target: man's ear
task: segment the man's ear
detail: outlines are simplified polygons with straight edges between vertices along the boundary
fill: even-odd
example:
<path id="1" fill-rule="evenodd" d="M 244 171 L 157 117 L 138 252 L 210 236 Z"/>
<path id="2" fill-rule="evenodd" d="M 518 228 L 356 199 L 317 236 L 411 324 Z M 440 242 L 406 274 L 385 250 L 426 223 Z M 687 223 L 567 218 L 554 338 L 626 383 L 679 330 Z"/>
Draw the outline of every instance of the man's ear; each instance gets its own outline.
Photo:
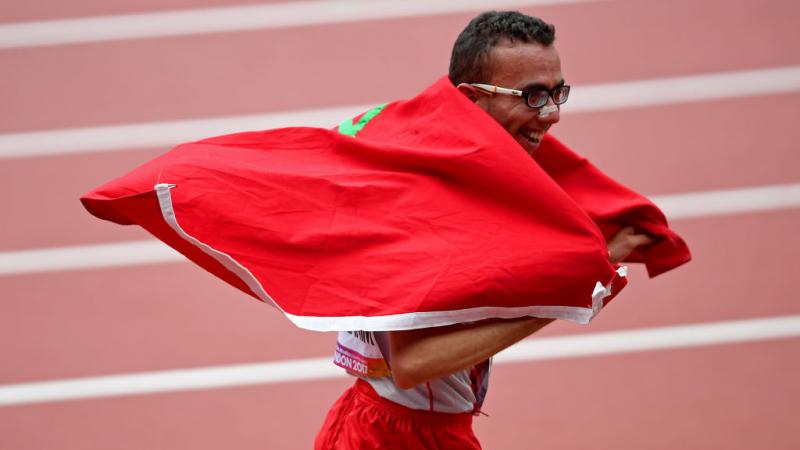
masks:
<path id="1" fill-rule="evenodd" d="M 461 83 L 455 87 L 458 89 L 458 90 L 472 101 L 476 103 L 482 94 L 482 91 L 474 86 L 470 84 L 466 83 Z"/>

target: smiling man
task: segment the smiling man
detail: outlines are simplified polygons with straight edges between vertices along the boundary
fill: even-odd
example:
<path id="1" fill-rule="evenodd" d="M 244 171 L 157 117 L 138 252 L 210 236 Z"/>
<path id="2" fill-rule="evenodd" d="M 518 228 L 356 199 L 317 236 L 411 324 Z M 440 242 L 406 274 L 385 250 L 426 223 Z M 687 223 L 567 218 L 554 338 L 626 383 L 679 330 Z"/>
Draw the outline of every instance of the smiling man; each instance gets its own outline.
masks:
<path id="1" fill-rule="evenodd" d="M 560 119 L 558 105 L 567 101 L 569 90 L 562 75 L 560 57 L 554 45 L 555 31 L 553 26 L 535 18 L 516 13 L 485 13 L 472 21 L 456 41 L 452 54 L 449 77 L 458 89 L 489 114 L 512 135 L 519 144 L 530 154 L 538 147 L 545 132 Z"/>
<path id="2" fill-rule="evenodd" d="M 402 331 L 340 333 L 340 345 L 357 345 L 368 357 L 369 363 L 376 363 L 369 376 L 361 376 L 331 409 L 316 442 L 316 449 L 479 449 L 480 445 L 471 428 L 472 417 L 479 413 L 487 388 L 492 356 L 550 323 L 551 319 L 527 317 L 511 320 L 492 319 L 466 324 Z M 554 45 L 555 28 L 539 19 L 514 12 L 486 12 L 473 19 L 457 38 L 452 52 L 449 79 L 457 89 L 500 124 L 528 154 L 533 155 L 546 133 L 560 118 L 559 105 L 567 101 L 569 90 L 562 74 L 559 55 Z M 609 260 L 613 263 L 620 262 L 639 246 L 651 244 L 650 236 L 635 233 L 632 228 L 624 228 L 608 242 Z"/>

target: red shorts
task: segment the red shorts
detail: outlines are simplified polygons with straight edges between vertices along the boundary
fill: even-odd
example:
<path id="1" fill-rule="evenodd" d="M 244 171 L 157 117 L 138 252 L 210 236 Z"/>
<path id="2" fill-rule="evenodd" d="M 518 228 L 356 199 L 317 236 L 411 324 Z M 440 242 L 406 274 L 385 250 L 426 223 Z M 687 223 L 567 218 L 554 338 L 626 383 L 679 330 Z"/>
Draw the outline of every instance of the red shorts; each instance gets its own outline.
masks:
<path id="1" fill-rule="evenodd" d="M 480 445 L 472 430 L 472 417 L 471 413 L 453 414 L 413 410 L 380 397 L 367 382 L 360 379 L 342 395 L 332 407 L 315 442 L 315 450 L 365 449 L 400 450 L 434 450 L 438 449 L 469 450 L 480 450 Z"/>

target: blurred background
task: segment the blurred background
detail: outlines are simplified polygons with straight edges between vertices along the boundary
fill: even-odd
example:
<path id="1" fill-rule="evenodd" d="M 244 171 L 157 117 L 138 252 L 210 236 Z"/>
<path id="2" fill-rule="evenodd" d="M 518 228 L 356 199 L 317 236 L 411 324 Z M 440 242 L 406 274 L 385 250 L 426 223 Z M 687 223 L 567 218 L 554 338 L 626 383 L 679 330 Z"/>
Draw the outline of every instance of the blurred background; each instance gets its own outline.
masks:
<path id="1" fill-rule="evenodd" d="M 294 125 L 332 126 L 375 104 L 412 96 L 446 73 L 452 41 L 472 17 L 484 9 L 517 9 L 555 24 L 564 73 L 574 90 L 553 133 L 617 179 L 655 199 L 693 250 L 694 262 L 653 280 L 633 267 L 630 286 L 588 326 L 557 323 L 497 357 L 484 415 L 476 419 L 476 431 L 486 449 L 798 449 L 800 406 L 800 305 L 795 287 L 800 257 L 800 126 L 800 5 L 795 0 L 441 1 L 375 1 L 233 2 L 220 0 L 43 0 L 0 3 L 0 410 L 0 449 L 308 449 L 330 405 L 352 381 L 330 363 L 336 335 L 298 330 L 278 313 L 182 260 L 139 229 L 100 222 L 81 209 L 79 195 L 184 141 L 235 131 Z"/>

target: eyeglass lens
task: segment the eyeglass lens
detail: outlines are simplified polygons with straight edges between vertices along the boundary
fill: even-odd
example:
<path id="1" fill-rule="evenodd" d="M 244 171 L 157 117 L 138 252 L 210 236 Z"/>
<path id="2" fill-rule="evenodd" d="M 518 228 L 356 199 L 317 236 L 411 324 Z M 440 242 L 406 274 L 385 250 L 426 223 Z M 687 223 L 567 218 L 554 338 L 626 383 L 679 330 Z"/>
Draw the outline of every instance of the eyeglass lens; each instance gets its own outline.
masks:
<path id="1" fill-rule="evenodd" d="M 532 108 L 538 108 L 546 105 L 551 95 L 555 104 L 560 105 L 567 101 L 569 93 L 570 87 L 566 85 L 557 87 L 551 91 L 542 90 L 528 93 L 527 100 L 528 106 Z"/>

